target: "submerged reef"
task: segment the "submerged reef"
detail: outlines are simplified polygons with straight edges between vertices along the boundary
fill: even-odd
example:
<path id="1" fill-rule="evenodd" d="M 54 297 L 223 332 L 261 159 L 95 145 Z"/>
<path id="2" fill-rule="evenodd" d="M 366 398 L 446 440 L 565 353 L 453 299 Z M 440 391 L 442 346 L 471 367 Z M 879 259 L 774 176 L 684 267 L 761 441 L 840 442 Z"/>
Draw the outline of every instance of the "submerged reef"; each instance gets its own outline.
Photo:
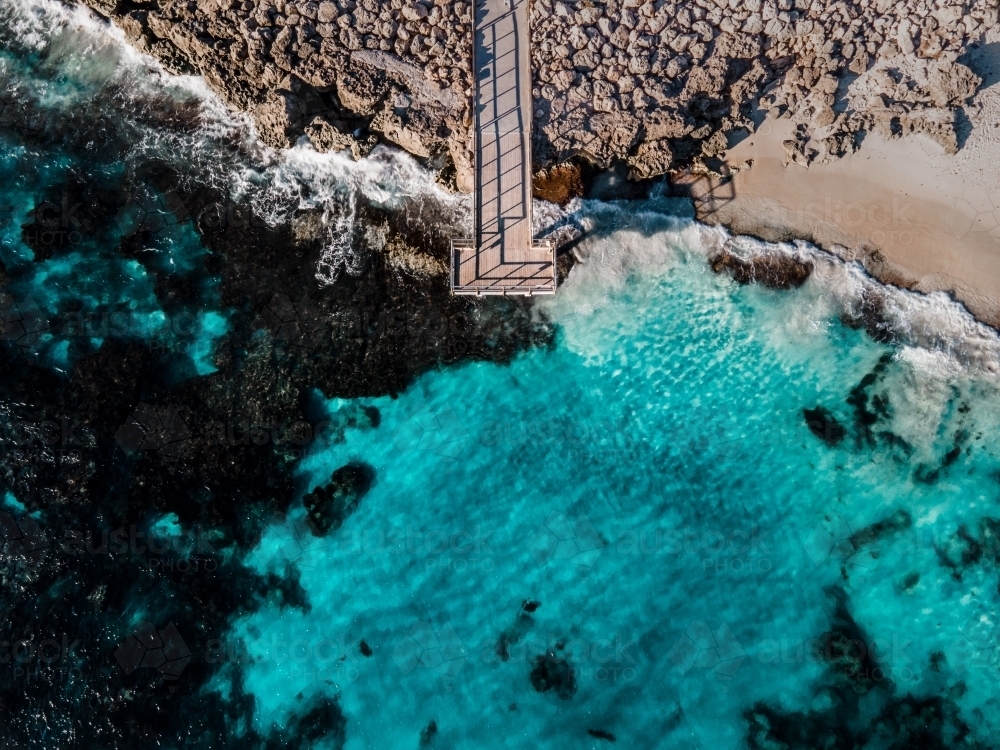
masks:
<path id="1" fill-rule="evenodd" d="M 374 468 L 361 462 L 355 462 L 339 468 L 331 476 L 328 484 L 315 489 L 303 497 L 303 503 L 308 513 L 308 521 L 314 534 L 318 536 L 322 536 L 340 527 L 346 518 L 356 510 L 361 500 L 374 483 L 376 474 Z"/>
<path id="2" fill-rule="evenodd" d="M 798 711 L 759 702 L 745 712 L 747 745 L 754 750 L 781 748 L 792 750 L 827 748 L 831 750 L 860 750 L 918 748 L 933 750 L 962 747 L 985 750 L 985 746 L 969 738 L 970 728 L 961 718 L 953 697 L 961 695 L 965 687 L 959 680 L 940 695 L 926 697 L 900 691 L 891 679 L 891 672 L 871 658 L 872 649 L 864 648 L 870 641 L 851 615 L 846 594 L 840 589 L 830 589 L 833 608 L 831 628 L 822 638 L 822 656 L 827 666 L 827 679 L 815 689 L 817 702 L 826 703 L 827 708 Z M 943 654 L 938 657 L 938 670 L 945 659 Z"/>
<path id="3" fill-rule="evenodd" d="M 191 134 L 201 115 L 169 99 L 137 98 L 111 87 L 85 108 L 47 118 L 43 127 L 6 130 L 5 148 L 37 154 L 27 174 L 39 184 L 23 214 L 15 213 L 21 245 L 3 244 L 0 380 L 0 476 L 8 499 L 0 518 L 3 621 L 0 639 L 10 644 L 66 639 L 66 651 L 57 665 L 31 664 L 32 679 L 4 670 L 0 691 L 4 744 L 16 748 L 308 747 L 320 739 L 340 747 L 347 729 L 337 701 L 321 701 L 270 734 L 252 728 L 253 703 L 237 677 L 242 657 L 223 643 L 232 617 L 265 601 L 289 607 L 307 606 L 295 575 L 255 574 L 244 558 L 275 515 L 284 513 L 300 492 L 290 474 L 295 460 L 318 441 L 337 442 L 347 428 L 379 430 L 379 411 L 358 404 L 329 415 L 324 399 L 397 394 L 427 369 L 471 358 L 505 363 L 524 348 L 551 343 L 550 325 L 517 300 L 451 297 L 443 276 L 414 273 L 391 259 L 389 247 L 440 263 L 448 251 L 442 238 L 359 196 L 356 222 L 345 235 L 360 262 L 324 285 L 315 272 L 327 239 L 321 210 L 291 207 L 287 220 L 267 221 L 194 159 L 189 166 L 135 147 L 150 135 Z M 319 534 L 334 528 L 352 511 L 374 479 L 367 467 L 352 464 L 339 471 L 309 501 Z M 225 696 L 203 689 L 226 666 L 238 670 Z M 222 166 L 249 158 L 237 144 L 219 143 L 217 157 Z M 45 112 L 27 90 L 13 103 L 21 112 Z"/>

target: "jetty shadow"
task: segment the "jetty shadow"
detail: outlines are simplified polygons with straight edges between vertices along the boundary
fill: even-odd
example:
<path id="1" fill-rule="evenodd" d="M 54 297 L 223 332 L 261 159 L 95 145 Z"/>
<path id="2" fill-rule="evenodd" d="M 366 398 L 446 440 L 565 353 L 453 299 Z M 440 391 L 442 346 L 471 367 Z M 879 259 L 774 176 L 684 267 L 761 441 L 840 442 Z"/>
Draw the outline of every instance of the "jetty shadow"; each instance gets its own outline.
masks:
<path id="1" fill-rule="evenodd" d="M 701 222 L 714 215 L 726 205 L 734 201 L 737 195 L 733 175 L 697 174 L 688 172 L 674 177 L 671 181 L 671 193 L 676 196 L 689 198 L 692 202 L 697 217 Z"/>

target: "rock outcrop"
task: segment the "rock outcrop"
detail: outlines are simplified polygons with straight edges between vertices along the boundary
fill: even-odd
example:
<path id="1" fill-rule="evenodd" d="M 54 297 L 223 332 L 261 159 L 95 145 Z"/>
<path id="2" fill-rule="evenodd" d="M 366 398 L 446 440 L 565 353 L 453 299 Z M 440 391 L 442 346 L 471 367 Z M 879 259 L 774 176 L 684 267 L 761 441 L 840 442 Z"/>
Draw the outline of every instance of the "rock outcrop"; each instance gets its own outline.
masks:
<path id="1" fill-rule="evenodd" d="M 800 124 L 798 140 L 786 142 L 788 161 L 808 166 L 812 161 L 834 159 L 857 149 L 859 132 L 876 132 L 889 138 L 924 132 L 952 153 L 959 147 L 955 120 L 981 80 L 958 60 L 964 49 L 997 24 L 997 8 L 986 0 L 613 0 L 600 4 L 535 0 L 531 12 L 535 144 L 535 163 L 540 169 L 578 158 L 602 168 L 624 161 L 633 179 L 645 179 L 723 154 L 734 130 L 755 130 L 755 107 Z M 472 4 L 466 0 L 295 0 L 152 0 L 139 8 L 128 0 L 83 0 L 121 26 L 134 46 L 159 58 L 171 70 L 200 73 L 233 106 L 253 114 L 265 143 L 286 148 L 305 134 L 319 150 L 346 150 L 361 159 L 380 137 L 424 158 L 450 156 L 459 190 L 472 189 Z"/>

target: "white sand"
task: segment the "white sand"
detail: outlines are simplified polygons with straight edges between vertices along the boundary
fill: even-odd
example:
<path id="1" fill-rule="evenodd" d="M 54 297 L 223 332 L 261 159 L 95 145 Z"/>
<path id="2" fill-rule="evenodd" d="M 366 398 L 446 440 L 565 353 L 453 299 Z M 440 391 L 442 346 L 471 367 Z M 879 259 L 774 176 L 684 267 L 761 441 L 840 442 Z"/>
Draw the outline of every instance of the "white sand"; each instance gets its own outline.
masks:
<path id="1" fill-rule="evenodd" d="M 731 167 L 753 159 L 753 164 L 724 185 L 705 177 L 692 186 L 700 220 L 724 224 L 736 232 L 774 240 L 796 238 L 808 239 L 842 256 L 863 261 L 870 272 L 883 280 L 923 291 L 950 290 L 979 319 L 1000 327 L 1000 76 L 1000 43 L 991 43 L 974 50 L 969 64 L 985 79 L 971 106 L 965 109 L 972 128 L 957 155 L 947 155 L 940 145 L 920 135 L 889 141 L 868 134 L 858 152 L 828 164 L 784 166 L 782 141 L 790 137 L 793 126 L 789 120 L 765 120 L 757 132 L 729 150 L 724 157 Z"/>

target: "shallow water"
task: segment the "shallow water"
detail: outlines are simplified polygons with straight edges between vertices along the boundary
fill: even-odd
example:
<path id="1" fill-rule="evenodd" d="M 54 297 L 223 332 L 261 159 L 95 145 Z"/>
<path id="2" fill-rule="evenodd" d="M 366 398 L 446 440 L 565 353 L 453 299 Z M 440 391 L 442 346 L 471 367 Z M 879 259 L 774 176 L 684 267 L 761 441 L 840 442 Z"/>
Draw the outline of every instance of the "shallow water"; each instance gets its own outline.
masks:
<path id="1" fill-rule="evenodd" d="M 349 720 L 348 748 L 412 745 L 429 720 L 437 721 L 439 746 L 571 747 L 592 740 L 586 729 L 602 729 L 633 747 L 741 747 L 747 727 L 742 713 L 758 700 L 798 710 L 823 709 L 826 665 L 808 649 L 831 626 L 832 586 L 842 587 L 879 667 L 870 680 L 892 682 L 898 694 L 936 695 L 961 681 L 968 690 L 957 704 L 980 740 L 995 734 L 996 654 L 977 634 L 996 622 L 996 573 L 991 564 L 969 567 L 957 582 L 936 553 L 951 546 L 958 527 L 997 513 L 997 385 L 991 373 L 938 350 L 880 346 L 837 320 L 853 272 L 830 261 L 801 289 L 788 293 L 738 285 L 707 270 L 706 253 L 723 239 L 720 233 L 636 207 L 582 204 L 578 213 L 597 236 L 557 297 L 543 305 L 562 329 L 557 347 L 524 355 L 509 368 L 475 364 L 425 376 L 400 398 L 365 401 L 382 413 L 378 429 L 348 431 L 345 443 L 309 453 L 298 468 L 311 487 L 351 460 L 371 463 L 377 483 L 343 527 L 328 539 L 313 539 L 295 516 L 273 530 L 258 550 L 257 564 L 298 569 L 312 609 L 308 613 L 263 609 L 238 623 L 235 631 L 257 663 L 246 668 L 247 685 L 257 698 L 256 722 L 279 722 L 316 693 L 338 694 Z M 909 452 L 859 435 L 845 397 L 885 356 L 889 364 L 869 393 L 887 398 L 889 414 L 877 426 L 907 441 Z M 532 689 L 532 660 L 550 650 L 563 654 L 577 672 L 577 693 L 567 700 Z M 850 434 L 831 448 L 810 432 L 800 410 L 818 405 L 829 408 Z M 508 662 L 497 657 L 497 638 L 515 623 L 526 598 L 541 603 Z M 906 512 L 913 525 L 853 548 L 862 528 Z M 917 479 L 922 467 L 938 467 L 960 431 L 961 456 L 930 482 Z M 955 326 L 975 327 L 958 309 L 936 300 Z M 995 355 L 998 341 L 981 330 L 977 343 Z M 934 672 L 929 661 L 936 650 L 947 654 L 946 665 Z M 366 659 L 357 650 L 363 638 L 375 653 Z"/>
<path id="2" fill-rule="evenodd" d="M 178 623 L 197 665 L 212 675 L 199 699 L 217 695 L 228 707 L 229 734 L 259 739 L 302 718 L 324 697 L 336 700 L 346 720 L 346 747 L 511 747 L 594 747 L 612 735 L 625 746 L 735 748 L 752 744 L 750 711 L 804 712 L 817 727 L 804 743 L 816 745 L 832 727 L 862 734 L 857 746 L 890 747 L 892 718 L 904 696 L 943 699 L 951 723 L 986 745 L 998 736 L 998 453 L 1000 340 L 943 295 L 921 296 L 886 287 L 807 245 L 768 246 L 694 224 L 681 203 L 655 198 L 631 203 L 576 202 L 565 211 L 538 211 L 549 221 L 571 221 L 588 232 L 576 251 L 581 260 L 555 298 L 536 301 L 536 312 L 558 326 L 555 345 L 521 354 L 508 366 L 474 363 L 430 371 L 395 398 L 324 400 L 330 430 L 308 443 L 293 469 L 300 498 L 349 463 L 371 465 L 376 480 L 355 511 L 323 538 L 313 535 L 298 499 L 287 518 L 275 517 L 254 549 L 224 549 L 219 558 L 302 586 L 302 607 L 267 591 L 238 603 L 227 633 L 197 631 L 198 615 L 174 609 L 170 587 L 139 589 L 123 611 L 101 611 L 100 663 L 126 695 L 132 688 L 113 656 L 117 638 L 148 616 Z M 8 98 L 27 112 L 108 127 L 57 128 L 40 140 L 13 126 L 0 134 L 0 258 L 11 278 L 3 321 L 22 321 L 5 350 L 62 373 L 113 339 L 144 341 L 165 349 L 177 384 L 217 373 L 214 352 L 233 333 L 193 217 L 212 209 L 225 222 L 244 206 L 271 226 L 290 221 L 299 209 L 322 209 L 322 248 L 314 269 L 318 286 L 364 270 L 352 233 L 380 252 L 377 227 L 358 227 L 359 199 L 395 213 L 416 230 L 443 237 L 467 231 L 469 199 L 445 194 L 413 159 L 384 148 L 361 164 L 301 147 L 280 155 L 259 146 L 245 118 L 228 113 L 197 79 L 170 77 L 123 46 L 120 34 L 51 2 L 0 2 L 0 66 Z M 743 285 L 711 272 L 707 258 L 726 244 L 737 253 L 782 252 L 815 265 L 807 284 L 790 292 Z M 154 159 L 187 180 L 224 187 L 226 205 L 178 207 L 141 169 Z M 113 221 L 88 226 L 63 198 L 70 173 L 118 201 Z M 894 342 L 883 345 L 844 323 L 874 298 Z M 149 521 L 151 530 L 180 542 L 187 561 L 193 532 L 170 511 Z M 845 431 L 813 434 L 802 410 L 826 408 Z M 830 630 L 856 636 L 851 673 L 831 651 Z M 551 670 L 573 676 L 549 690 L 531 673 L 548 653 Z M 159 278 L 183 279 L 187 292 L 180 303 L 163 298 Z M 75 736 L 60 747 L 114 747 L 113 740 Z M 46 221 L 47 239 L 23 234 L 32 217 Z M 3 512 L 24 513 L 27 506 L 7 491 Z M 969 745 L 952 729 L 938 733 L 944 746 Z M 61 509 L 45 507 L 29 513 L 46 526 Z M 144 239 L 128 258 L 119 251 L 133 232 Z M 338 743 L 330 735 L 306 744 L 320 749 Z M 452 332 L 455 350 L 476 345 Z M 40 699 L 21 714 L 44 715 Z M 56 742 L 39 729 L 36 746 Z"/>

